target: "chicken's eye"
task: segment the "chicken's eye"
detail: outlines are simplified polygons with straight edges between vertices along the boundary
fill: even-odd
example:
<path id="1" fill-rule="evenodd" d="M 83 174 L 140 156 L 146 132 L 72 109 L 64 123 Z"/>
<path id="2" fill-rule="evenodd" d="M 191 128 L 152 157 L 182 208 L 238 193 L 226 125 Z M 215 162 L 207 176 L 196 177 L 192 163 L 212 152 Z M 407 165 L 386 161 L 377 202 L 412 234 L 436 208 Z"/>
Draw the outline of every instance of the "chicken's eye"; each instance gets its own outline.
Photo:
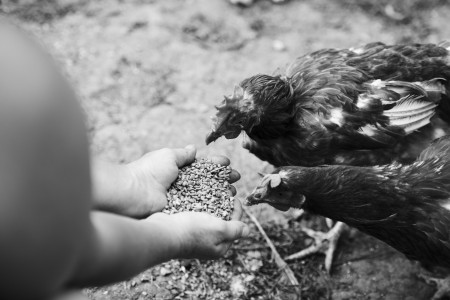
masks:
<path id="1" fill-rule="evenodd" d="M 231 118 L 230 121 L 233 125 L 242 126 L 243 126 L 244 122 L 244 120 L 243 119 L 238 117 L 233 117 L 235 118 Z"/>

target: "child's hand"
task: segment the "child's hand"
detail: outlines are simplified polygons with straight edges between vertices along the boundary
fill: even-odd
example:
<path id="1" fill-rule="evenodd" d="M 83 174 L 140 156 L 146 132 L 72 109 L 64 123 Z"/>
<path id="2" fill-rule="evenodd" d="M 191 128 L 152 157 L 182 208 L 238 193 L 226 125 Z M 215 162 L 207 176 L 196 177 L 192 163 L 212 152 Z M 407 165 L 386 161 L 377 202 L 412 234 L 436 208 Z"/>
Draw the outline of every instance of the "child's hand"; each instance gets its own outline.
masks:
<path id="1" fill-rule="evenodd" d="M 231 221 L 225 221 L 203 212 L 185 212 L 169 215 L 162 213 L 155 214 L 150 217 L 153 221 L 160 221 L 171 226 L 170 231 L 175 245 L 178 245 L 178 258 L 186 258 L 213 259 L 222 257 L 230 247 L 233 241 L 243 237 L 247 237 L 249 233 L 249 229 L 245 223 L 239 221 L 242 215 L 242 208 L 239 201 L 235 200 L 233 216 Z"/>
<path id="2" fill-rule="evenodd" d="M 130 210 L 134 208 L 132 215 L 137 217 L 147 216 L 153 213 L 161 211 L 167 204 L 166 193 L 172 183 L 176 180 L 180 168 L 193 162 L 196 154 L 196 150 L 194 146 L 188 146 L 184 148 L 174 149 L 163 149 L 147 153 L 141 158 L 128 164 L 127 169 L 133 181 L 133 195 L 127 204 Z M 229 165 L 230 161 L 225 157 L 219 156 L 209 158 L 215 163 L 223 165 Z M 230 176 L 229 182 L 232 183 L 239 180 L 240 176 L 238 172 L 233 170 Z M 233 196 L 236 192 L 233 186 L 229 186 Z"/>

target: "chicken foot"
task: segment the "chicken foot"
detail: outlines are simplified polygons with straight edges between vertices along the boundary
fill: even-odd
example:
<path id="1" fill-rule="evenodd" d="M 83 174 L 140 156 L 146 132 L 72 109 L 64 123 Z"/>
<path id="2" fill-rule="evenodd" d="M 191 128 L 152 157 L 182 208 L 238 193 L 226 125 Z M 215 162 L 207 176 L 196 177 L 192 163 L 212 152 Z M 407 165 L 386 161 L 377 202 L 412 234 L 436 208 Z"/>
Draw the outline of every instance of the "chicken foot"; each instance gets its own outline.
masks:
<path id="1" fill-rule="evenodd" d="M 450 276 L 449 276 L 445 278 L 437 278 L 427 275 L 423 274 L 419 274 L 419 277 L 423 279 L 427 284 L 435 285 L 437 289 L 437 290 L 431 299 L 432 300 L 436 300 L 444 298 L 445 296 L 450 297 Z"/>
<path id="2" fill-rule="evenodd" d="M 288 256 L 284 260 L 289 260 L 300 259 L 316 253 L 321 253 L 325 254 L 325 268 L 328 273 L 330 273 L 335 250 L 340 236 L 346 227 L 345 223 L 337 222 L 332 229 L 327 232 L 314 231 L 314 230 L 308 228 L 304 228 L 301 230 L 309 236 L 314 239 L 313 244 L 307 248 L 297 253 Z"/>

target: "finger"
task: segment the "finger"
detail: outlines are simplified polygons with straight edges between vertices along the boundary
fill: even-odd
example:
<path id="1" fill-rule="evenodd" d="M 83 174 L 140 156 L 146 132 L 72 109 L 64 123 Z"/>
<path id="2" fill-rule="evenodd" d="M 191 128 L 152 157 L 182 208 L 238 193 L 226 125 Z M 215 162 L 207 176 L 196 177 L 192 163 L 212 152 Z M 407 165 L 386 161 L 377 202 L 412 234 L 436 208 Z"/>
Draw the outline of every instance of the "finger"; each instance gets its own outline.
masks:
<path id="1" fill-rule="evenodd" d="M 241 176 L 239 172 L 233 169 L 232 170 L 229 176 L 229 183 L 233 183 L 237 181 L 241 178 Z"/>
<path id="2" fill-rule="evenodd" d="M 234 204 L 233 213 L 231 217 L 232 220 L 240 220 L 242 218 L 243 212 L 242 204 L 239 200 L 235 198 L 234 200 Z"/>
<path id="3" fill-rule="evenodd" d="M 224 156 L 213 156 L 208 158 L 210 159 L 212 163 L 219 164 L 223 166 L 229 166 L 230 164 L 230 159 Z M 239 172 L 233 169 L 232 169 L 230 174 L 229 176 L 229 180 L 227 180 L 231 183 L 233 183 L 237 181 L 241 178 L 241 176 Z"/>
<path id="4" fill-rule="evenodd" d="M 178 167 L 180 168 L 184 166 L 192 163 L 195 159 L 196 153 L 196 149 L 194 145 L 189 145 L 184 148 L 181 148 L 173 149 L 173 151 L 175 155 L 175 160 Z"/>
<path id="5" fill-rule="evenodd" d="M 233 241 L 242 238 L 248 237 L 249 235 L 249 227 L 244 223 L 240 221 L 228 221 L 227 224 L 225 236 L 225 241 Z"/>
<path id="6" fill-rule="evenodd" d="M 231 185 L 230 184 L 229 189 L 231 196 L 235 196 L 237 192 L 235 187 Z"/>
<path id="7" fill-rule="evenodd" d="M 216 156 L 208 157 L 208 159 L 212 162 L 216 164 L 220 164 L 221 165 L 226 166 L 230 165 L 230 160 L 225 156 L 218 155 Z"/>

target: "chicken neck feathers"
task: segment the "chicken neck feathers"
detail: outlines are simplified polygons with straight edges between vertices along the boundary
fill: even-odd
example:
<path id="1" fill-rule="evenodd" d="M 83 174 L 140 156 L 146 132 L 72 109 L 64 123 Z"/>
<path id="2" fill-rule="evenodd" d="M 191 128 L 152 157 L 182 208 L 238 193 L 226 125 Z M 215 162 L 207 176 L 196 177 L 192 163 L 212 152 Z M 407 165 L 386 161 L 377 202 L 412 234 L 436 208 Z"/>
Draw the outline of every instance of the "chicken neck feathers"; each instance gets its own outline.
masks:
<path id="1" fill-rule="evenodd" d="M 255 103 L 263 113 L 258 123 L 247 133 L 250 138 L 243 146 L 251 152 L 277 166 L 287 164 L 310 166 L 321 164 L 343 164 L 370 165 L 389 162 L 393 159 L 402 159 L 401 155 L 409 146 L 406 136 L 416 134 L 430 124 L 434 118 L 448 120 L 450 116 L 448 92 L 450 72 L 448 49 L 430 44 L 401 45 L 389 46 L 379 43 L 373 43 L 357 49 L 347 50 L 324 49 L 298 58 L 287 70 L 284 76 L 292 88 L 293 93 L 290 97 L 275 105 L 263 97 L 255 97 Z M 430 130 L 425 130 L 431 139 L 435 137 Z"/>

